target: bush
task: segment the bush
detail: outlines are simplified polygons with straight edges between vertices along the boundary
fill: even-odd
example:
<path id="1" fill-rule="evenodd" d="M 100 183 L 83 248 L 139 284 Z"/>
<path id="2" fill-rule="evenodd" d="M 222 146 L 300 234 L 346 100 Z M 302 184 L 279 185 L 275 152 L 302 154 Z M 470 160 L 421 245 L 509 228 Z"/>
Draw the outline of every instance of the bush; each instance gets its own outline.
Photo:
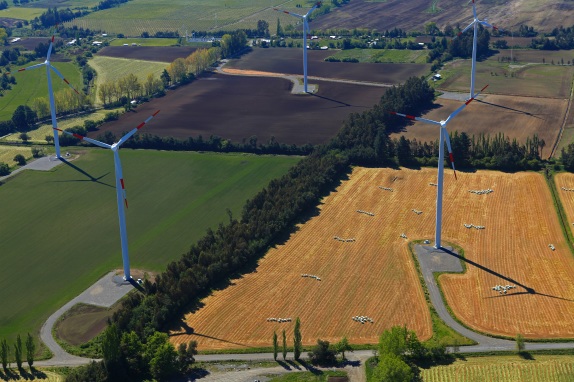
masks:
<path id="1" fill-rule="evenodd" d="M 9 166 L 6 163 L 0 162 L 0 176 L 5 176 L 10 174 L 10 170 Z"/>
<path id="2" fill-rule="evenodd" d="M 342 61 L 334 56 L 329 56 L 324 59 L 324 61 L 329 62 L 340 62 Z"/>
<path id="3" fill-rule="evenodd" d="M 360 61 L 356 58 L 351 58 L 347 57 L 349 58 L 343 58 L 342 61 L 343 62 L 357 63 Z"/>
<path id="4" fill-rule="evenodd" d="M 26 164 L 26 158 L 21 154 L 17 154 L 14 158 L 13 160 L 19 165 L 22 166 Z"/>

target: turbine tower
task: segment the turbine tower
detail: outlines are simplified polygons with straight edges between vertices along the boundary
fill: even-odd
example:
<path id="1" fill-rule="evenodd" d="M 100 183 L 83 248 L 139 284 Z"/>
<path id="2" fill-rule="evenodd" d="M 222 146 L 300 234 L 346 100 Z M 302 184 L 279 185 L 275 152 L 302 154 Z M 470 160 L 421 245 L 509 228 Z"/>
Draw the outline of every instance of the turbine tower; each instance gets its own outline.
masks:
<path id="1" fill-rule="evenodd" d="M 80 94 L 68 81 L 50 62 L 50 58 L 53 47 L 54 39 L 54 35 L 52 35 L 51 41 L 49 47 L 46 58 L 46 60 L 42 63 L 19 69 L 18 72 L 39 68 L 45 66 L 46 70 L 47 77 L 50 108 L 52 125 L 53 129 L 55 150 L 57 158 L 61 159 L 60 147 L 59 140 L 59 136 L 57 130 L 56 110 L 51 77 L 51 69 L 58 76 L 71 88 L 79 95 Z"/>
<path id="2" fill-rule="evenodd" d="M 114 160 L 116 184 L 117 204 L 119 221 L 121 246 L 124 275 L 125 280 L 131 280 L 128 248 L 127 231 L 125 219 L 125 210 L 128 206 L 123 175 L 122 168 L 118 152 L 122 144 L 126 141 L 154 117 L 160 112 L 158 110 L 139 125 L 121 138 L 119 141 L 111 145 L 83 136 L 56 128 L 54 129 L 63 133 L 91 143 L 104 148 L 111 149 L 114 155 Z"/>
<path id="3" fill-rule="evenodd" d="M 310 14 L 316 9 L 321 6 L 321 2 L 319 0 L 305 15 L 301 15 L 296 13 L 278 9 L 273 7 L 274 10 L 285 13 L 289 15 L 294 16 L 303 20 L 303 61 L 304 83 L 304 92 L 306 93 L 308 92 L 307 79 L 307 35 L 309 32 L 309 28 L 307 19 Z"/>
<path id="4" fill-rule="evenodd" d="M 446 143 L 449 154 L 449 159 L 451 163 L 456 180 L 456 173 L 450 140 L 446 127 L 448 123 L 482 92 L 489 85 L 487 85 L 448 116 L 447 120 L 437 121 L 394 112 L 390 112 L 391 114 L 401 116 L 411 120 L 419 121 L 440 126 L 439 148 L 437 192 L 436 203 L 435 239 L 435 248 L 441 248 L 442 216 L 443 183 L 444 173 L 444 143 Z"/>
<path id="5" fill-rule="evenodd" d="M 483 20 L 480 20 L 477 15 L 475 4 L 475 0 L 471 0 L 472 2 L 473 13 L 474 19 L 467 27 L 457 34 L 456 38 L 463 34 L 465 32 L 473 26 L 473 44 L 472 57 L 471 78 L 471 82 L 469 98 L 472 98 L 474 93 L 475 87 L 476 60 L 477 46 L 477 41 L 478 25 L 480 24 L 487 27 L 492 28 L 496 30 L 498 28 L 488 23 L 487 19 Z"/>

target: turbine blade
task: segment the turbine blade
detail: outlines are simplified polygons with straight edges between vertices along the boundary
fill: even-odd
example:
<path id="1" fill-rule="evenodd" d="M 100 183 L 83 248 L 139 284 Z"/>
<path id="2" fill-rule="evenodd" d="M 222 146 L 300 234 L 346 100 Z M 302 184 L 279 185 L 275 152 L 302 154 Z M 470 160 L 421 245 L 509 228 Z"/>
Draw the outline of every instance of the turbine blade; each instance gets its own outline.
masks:
<path id="1" fill-rule="evenodd" d="M 49 67 L 65 82 L 73 91 L 79 95 L 81 94 L 70 84 L 70 83 L 67 79 L 63 77 L 63 76 L 53 65 L 49 64 Z"/>
<path id="2" fill-rule="evenodd" d="M 58 128 L 54 128 L 54 129 L 63 133 L 64 134 L 75 137 L 77 139 L 86 141 L 98 146 L 105 148 L 111 149 L 113 147 L 110 145 L 102 142 L 83 136 L 79 134 L 73 133 L 68 131 L 62 130 Z"/>
<path id="3" fill-rule="evenodd" d="M 441 126 L 441 123 L 433 120 L 417 117 L 410 115 L 408 115 L 392 111 L 391 110 L 390 114 L 397 115 L 408 119 L 413 120 L 419 121 L 431 124 L 433 124 Z"/>
<path id="4" fill-rule="evenodd" d="M 315 4 L 305 15 L 304 17 L 307 18 L 314 10 L 318 8 L 318 4 Z"/>
<path id="5" fill-rule="evenodd" d="M 286 13 L 286 14 L 301 18 L 303 19 L 305 16 L 292 12 L 287 11 L 278 9 L 279 8 L 272 8 L 276 11 Z"/>
<path id="6" fill-rule="evenodd" d="M 443 129 L 446 143 L 449 154 L 449 159 L 451 163 L 454 173 L 455 178 L 457 181 L 456 171 L 454 161 L 454 159 L 451 146 L 450 138 L 448 132 L 444 126 L 440 128 L 442 128 Z"/>
<path id="7" fill-rule="evenodd" d="M 489 23 L 485 20 L 483 21 L 479 21 L 481 25 L 491 28 L 495 29 L 499 29 L 495 27 Z"/>
<path id="8" fill-rule="evenodd" d="M 487 85 L 484 87 L 472 97 L 469 99 L 461 106 L 457 109 L 449 116 L 445 122 L 445 125 L 453 118 L 459 113 L 470 103 L 483 91 L 490 85 Z"/>
<path id="9" fill-rule="evenodd" d="M 453 40 L 459 37 L 465 32 L 473 26 L 476 21 L 477 20 L 473 20 L 468 26 L 458 33 L 457 34 L 453 39 Z"/>
<path id="10" fill-rule="evenodd" d="M 53 35 L 50 43 L 46 58 L 47 61 L 49 61 L 53 47 L 54 39 L 54 35 Z"/>
<path id="11" fill-rule="evenodd" d="M 147 118 L 144 122 L 140 123 L 137 127 L 133 129 L 128 133 L 121 138 L 116 145 L 119 146 L 122 144 L 132 136 L 147 123 L 161 111 L 157 110 L 154 114 Z"/>
<path id="12" fill-rule="evenodd" d="M 476 10 L 475 1 L 473 0 L 472 2 L 473 14 L 476 22 L 477 18 L 477 14 Z"/>
<path id="13" fill-rule="evenodd" d="M 18 69 L 18 72 L 22 72 L 23 71 L 35 69 L 46 65 L 45 61 L 44 63 L 37 64 L 24 68 Z"/>

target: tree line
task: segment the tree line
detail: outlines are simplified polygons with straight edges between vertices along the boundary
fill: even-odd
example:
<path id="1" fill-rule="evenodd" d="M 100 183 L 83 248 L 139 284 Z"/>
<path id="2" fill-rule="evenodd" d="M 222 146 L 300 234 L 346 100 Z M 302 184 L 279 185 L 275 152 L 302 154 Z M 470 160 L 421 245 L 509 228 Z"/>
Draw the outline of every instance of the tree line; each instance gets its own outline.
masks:
<path id="1" fill-rule="evenodd" d="M 36 349 L 36 345 L 32 336 L 28 333 L 25 344 L 25 350 L 24 348 L 20 334 L 17 334 L 16 341 L 13 345 L 13 358 L 19 371 L 23 369 L 24 356 L 31 370 L 34 362 Z M 0 342 L 0 360 L 5 374 L 9 375 L 8 371 L 10 367 L 11 350 L 6 339 L 2 339 Z"/>

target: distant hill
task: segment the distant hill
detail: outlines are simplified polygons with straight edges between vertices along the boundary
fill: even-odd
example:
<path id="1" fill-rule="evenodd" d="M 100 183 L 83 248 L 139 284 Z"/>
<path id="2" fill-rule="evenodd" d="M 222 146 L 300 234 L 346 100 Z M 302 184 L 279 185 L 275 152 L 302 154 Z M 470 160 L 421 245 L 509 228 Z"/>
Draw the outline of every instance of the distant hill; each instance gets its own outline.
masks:
<path id="1" fill-rule="evenodd" d="M 328 14 L 320 17 L 310 23 L 311 29 L 345 28 L 349 29 L 362 27 L 382 31 L 398 28 L 409 31 L 416 30 L 424 31 L 424 25 L 432 20 L 442 29 L 448 24 L 455 26 L 459 23 L 462 28 L 470 23 L 472 16 L 472 7 L 467 0 L 394 0 L 379 1 L 353 0 L 348 4 L 339 8 L 335 8 Z M 491 23 L 502 28 L 510 28 L 517 30 L 519 25 L 526 24 L 533 27 L 538 31 L 549 32 L 554 28 L 561 25 L 568 27 L 574 25 L 574 0 L 475 0 L 478 14 L 481 19 L 486 17 Z"/>

